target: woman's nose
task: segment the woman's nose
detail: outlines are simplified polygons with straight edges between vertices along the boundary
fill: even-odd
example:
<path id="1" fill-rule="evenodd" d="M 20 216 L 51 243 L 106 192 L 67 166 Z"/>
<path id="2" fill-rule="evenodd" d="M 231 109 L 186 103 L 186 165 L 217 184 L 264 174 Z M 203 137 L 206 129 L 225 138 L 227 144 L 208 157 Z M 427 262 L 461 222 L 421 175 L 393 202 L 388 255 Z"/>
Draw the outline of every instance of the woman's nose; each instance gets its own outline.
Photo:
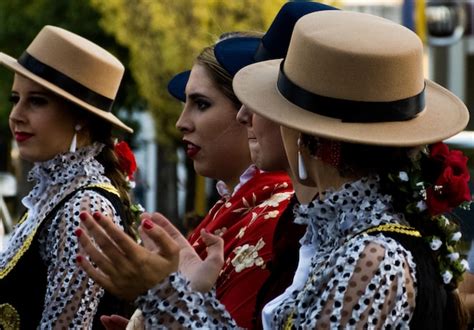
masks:
<path id="1" fill-rule="evenodd" d="M 188 114 L 188 112 L 186 109 L 186 105 L 185 105 L 177 121 L 176 122 L 176 127 L 180 132 L 184 133 L 192 131 L 192 128 L 193 126 Z"/>
<path id="2" fill-rule="evenodd" d="M 249 126 L 251 125 L 251 118 L 252 114 L 245 105 L 242 105 L 237 114 L 236 118 L 238 122 L 244 125 Z"/>

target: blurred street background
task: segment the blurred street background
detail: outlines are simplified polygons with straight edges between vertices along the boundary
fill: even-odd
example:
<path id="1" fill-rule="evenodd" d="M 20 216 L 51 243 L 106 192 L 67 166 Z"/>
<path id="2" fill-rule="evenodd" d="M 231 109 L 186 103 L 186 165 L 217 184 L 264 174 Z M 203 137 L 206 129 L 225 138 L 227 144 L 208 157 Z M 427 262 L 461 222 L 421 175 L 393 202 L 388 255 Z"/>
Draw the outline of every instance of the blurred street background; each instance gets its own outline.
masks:
<path id="1" fill-rule="evenodd" d="M 204 215 L 216 199 L 215 182 L 195 175 L 191 162 L 186 158 L 175 123 L 183 106 L 167 94 L 166 84 L 174 74 L 190 68 L 200 49 L 215 42 L 221 33 L 241 30 L 265 31 L 284 1 L 280 0 L 38 0 L 31 1 L 14 0 L 0 0 L 0 51 L 16 57 L 22 53 L 40 29 L 47 24 L 63 27 L 94 41 L 116 55 L 126 65 L 126 74 L 114 109 L 121 119 L 134 128 L 136 133 L 131 136 L 121 136 L 134 150 L 139 167 L 133 198 L 149 211 L 161 211 L 184 230 L 183 219 L 190 214 Z M 455 1 L 393 0 L 330 0 L 321 2 L 347 10 L 366 12 L 385 17 L 402 24 L 416 32 L 425 43 L 426 76 L 451 90 L 465 102 L 474 118 L 474 28 L 474 0 Z M 18 158 L 18 153 L 8 127 L 8 116 L 11 106 L 8 102 L 13 74 L 0 67 L 0 251 L 2 243 L 2 230 L 9 231 L 22 212 L 21 199 L 32 187 L 26 179 L 30 166 Z M 447 141 L 471 156 L 471 178 L 474 174 L 474 120 L 472 118 L 466 131 Z M 460 213 L 467 239 L 474 237 L 474 212 Z"/>

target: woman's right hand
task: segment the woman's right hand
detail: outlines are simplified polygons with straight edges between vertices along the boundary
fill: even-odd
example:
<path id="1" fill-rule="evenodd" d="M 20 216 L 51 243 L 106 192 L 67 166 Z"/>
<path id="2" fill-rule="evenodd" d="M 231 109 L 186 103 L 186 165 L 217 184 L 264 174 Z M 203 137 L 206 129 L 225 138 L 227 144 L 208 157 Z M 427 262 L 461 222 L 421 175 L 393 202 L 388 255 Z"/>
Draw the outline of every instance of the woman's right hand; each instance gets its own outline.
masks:
<path id="1" fill-rule="evenodd" d="M 179 269 L 184 276 L 190 281 L 191 288 L 196 291 L 205 292 L 210 290 L 214 285 L 216 281 L 224 262 L 224 258 L 223 254 L 224 244 L 223 240 L 218 236 L 209 233 L 204 230 L 200 230 L 201 238 L 207 247 L 207 256 L 203 261 L 186 238 L 179 232 L 177 228 L 172 225 L 168 219 L 159 213 L 145 214 L 141 217 L 149 217 L 155 223 L 166 231 L 174 240 L 178 244 L 180 252 L 179 265 Z M 159 242 L 150 242 L 144 239 L 144 243 L 146 247 L 151 248 Z"/>
<path id="2" fill-rule="evenodd" d="M 154 242 L 155 246 L 153 251 L 139 245 L 135 242 L 106 216 L 98 212 L 92 216 L 86 212 L 81 212 L 80 218 L 87 232 L 80 228 L 76 229 L 82 253 L 78 254 L 77 261 L 93 280 L 113 294 L 127 300 L 133 300 L 160 282 L 178 269 L 179 259 L 179 246 L 167 232 L 149 219 L 144 219 L 140 228 L 141 235 L 148 240 Z M 89 256 L 90 261 L 82 255 Z M 91 237 L 95 240 L 92 243 Z"/>
<path id="3" fill-rule="evenodd" d="M 119 315 L 113 315 L 107 316 L 109 315 L 101 315 L 100 320 L 102 324 L 105 328 L 107 330 L 125 330 L 128 324 L 129 320 Z"/>
<path id="4" fill-rule="evenodd" d="M 178 268 L 191 283 L 192 289 L 200 291 L 207 291 L 213 286 L 223 264 L 223 242 L 221 238 L 205 232 L 201 232 L 202 238 L 208 247 L 208 256 L 203 262 L 184 236 L 163 215 L 156 213 L 142 215 L 142 224 L 139 229 L 145 248 L 137 244 L 107 217 L 99 213 L 95 213 L 93 218 L 89 213 L 81 213 L 80 217 L 87 231 L 78 228 L 76 232 L 81 247 L 85 255 L 89 256 L 95 267 L 82 255 L 78 254 L 78 263 L 97 283 L 116 296 L 129 300 L 133 300 L 153 287 Z M 89 235 L 95 240 L 93 244 Z"/>

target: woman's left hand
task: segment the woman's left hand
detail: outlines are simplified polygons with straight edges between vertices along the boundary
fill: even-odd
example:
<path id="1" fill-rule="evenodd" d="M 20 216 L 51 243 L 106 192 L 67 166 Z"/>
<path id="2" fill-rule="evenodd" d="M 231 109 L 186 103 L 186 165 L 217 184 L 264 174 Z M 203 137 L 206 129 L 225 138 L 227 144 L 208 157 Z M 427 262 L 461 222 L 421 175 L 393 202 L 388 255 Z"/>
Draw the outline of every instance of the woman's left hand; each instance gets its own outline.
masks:
<path id="1" fill-rule="evenodd" d="M 84 212 L 79 215 L 88 233 L 78 227 L 76 231 L 83 254 L 90 257 L 91 262 L 79 253 L 77 257 L 77 261 L 93 280 L 113 294 L 127 300 L 133 300 L 153 287 L 178 269 L 180 248 L 173 238 L 162 228 L 154 223 L 149 219 L 143 219 L 140 232 L 156 245 L 155 251 L 151 251 L 139 245 L 135 242 L 107 217 L 98 212 L 92 216 L 88 213 Z M 90 235 L 94 238 L 95 244 L 91 242 Z M 91 263 L 92 261 L 96 266 L 95 268 Z"/>

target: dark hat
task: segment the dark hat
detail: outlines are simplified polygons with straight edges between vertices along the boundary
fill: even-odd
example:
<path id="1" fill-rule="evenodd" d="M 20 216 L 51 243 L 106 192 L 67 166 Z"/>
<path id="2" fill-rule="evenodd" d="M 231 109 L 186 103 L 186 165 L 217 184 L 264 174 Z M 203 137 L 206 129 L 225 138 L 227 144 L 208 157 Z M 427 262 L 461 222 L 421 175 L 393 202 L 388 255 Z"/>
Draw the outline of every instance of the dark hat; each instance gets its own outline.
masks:
<path id="1" fill-rule="evenodd" d="M 214 49 L 214 53 L 218 62 L 232 77 L 242 68 L 250 64 L 266 60 L 282 58 L 286 56 L 290 40 L 294 26 L 298 19 L 307 14 L 318 11 L 327 10 L 334 10 L 338 8 L 314 2 L 288 2 L 282 6 L 267 32 L 262 38 L 254 37 L 232 37 L 221 41 L 216 44 Z M 168 91 L 174 97 L 183 102 L 186 102 L 185 89 L 190 71 L 185 71 L 174 76 L 170 81 L 168 85 Z"/>
<path id="2" fill-rule="evenodd" d="M 262 38 L 235 38 L 223 40 L 216 45 L 214 50 L 216 58 L 221 65 L 233 76 L 242 68 L 250 64 L 266 60 L 283 58 L 286 56 L 294 26 L 301 17 L 309 13 L 326 10 L 336 10 L 337 8 L 314 2 L 287 2 L 280 10 L 268 30 Z"/>
<path id="3" fill-rule="evenodd" d="M 170 94 L 177 99 L 183 102 L 186 102 L 185 88 L 190 75 L 190 70 L 187 70 L 176 75 L 170 80 L 167 87 Z"/>

